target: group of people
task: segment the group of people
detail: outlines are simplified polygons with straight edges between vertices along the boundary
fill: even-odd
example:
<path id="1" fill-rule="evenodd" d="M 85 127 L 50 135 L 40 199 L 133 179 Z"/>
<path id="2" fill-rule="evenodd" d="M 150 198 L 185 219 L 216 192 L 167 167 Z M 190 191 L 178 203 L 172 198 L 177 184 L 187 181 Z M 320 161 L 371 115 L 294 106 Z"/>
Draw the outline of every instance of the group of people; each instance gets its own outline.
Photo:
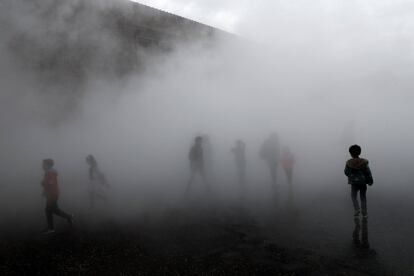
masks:
<path id="1" fill-rule="evenodd" d="M 291 204 L 293 200 L 292 178 L 293 172 L 293 168 L 295 163 L 295 159 L 289 148 L 285 147 L 281 153 L 279 140 L 277 134 L 271 134 L 263 143 L 259 153 L 261 159 L 265 162 L 269 169 L 271 182 L 276 196 L 278 192 L 277 177 L 277 172 L 280 162 L 285 172 L 289 186 L 289 193 L 288 200 Z M 190 162 L 190 177 L 187 185 L 186 194 L 188 194 L 194 181 L 196 175 L 199 175 L 205 185 L 207 191 L 210 191 L 210 186 L 206 170 L 204 152 L 204 139 L 201 135 L 194 138 L 194 143 L 190 149 L 188 157 Z M 230 149 L 233 155 L 239 183 L 243 194 L 246 192 L 246 143 L 240 139 L 235 141 L 234 146 Z"/>
<path id="2" fill-rule="evenodd" d="M 54 166 L 54 159 L 44 159 L 42 165 L 44 172 L 44 176 L 41 184 L 43 188 L 43 194 L 46 199 L 46 204 L 45 211 L 47 222 L 47 229 L 43 232 L 46 234 L 54 233 L 54 222 L 53 215 L 56 215 L 67 220 L 70 226 L 72 226 L 74 217 L 73 214 L 69 214 L 60 209 L 58 205 L 58 201 L 60 194 L 58 182 L 58 174 Z M 99 170 L 97 161 L 93 155 L 88 155 L 86 158 L 86 162 L 89 166 L 88 173 L 89 177 L 88 188 L 88 194 L 91 207 L 94 207 L 97 199 L 107 202 L 106 195 L 104 189 L 109 186 L 103 173 Z"/>
<path id="3" fill-rule="evenodd" d="M 352 158 L 346 162 L 344 173 L 348 178 L 348 182 L 351 186 L 351 196 L 355 212 L 354 215 L 357 219 L 361 214 L 364 220 L 368 218 L 366 194 L 367 185 L 373 185 L 373 179 L 368 160 L 360 157 L 361 151 L 361 147 L 357 145 L 353 145 L 349 148 L 349 152 Z M 288 184 L 288 203 L 291 207 L 293 199 L 292 182 L 293 168 L 295 163 L 295 159 L 288 147 L 284 148 L 281 155 L 279 140 L 277 134 L 272 134 L 263 142 L 259 153 L 261 158 L 269 168 L 270 178 L 276 196 L 278 191 L 277 180 L 277 171 L 280 162 L 285 172 Z M 61 210 L 58 205 L 59 193 L 58 178 L 58 174 L 54 167 L 54 159 L 44 159 L 42 165 L 44 172 L 44 177 L 42 183 L 46 204 L 45 212 L 47 221 L 47 228 L 44 233 L 54 233 L 54 227 L 53 215 L 59 216 L 67 220 L 70 225 L 72 225 L 74 216 Z M 188 194 L 194 181 L 195 176 L 199 175 L 204 182 L 207 192 L 211 191 L 205 168 L 205 158 L 203 148 L 203 137 L 197 136 L 189 152 L 190 170 L 190 176 L 185 193 Z M 104 175 L 98 168 L 98 163 L 93 155 L 86 156 L 86 162 L 89 167 L 88 172 L 89 177 L 88 192 L 91 207 L 94 207 L 96 200 L 107 201 L 104 189 L 109 187 L 108 183 Z M 246 144 L 241 140 L 237 140 L 230 152 L 233 154 L 239 181 L 242 191 L 245 192 L 246 182 Z M 358 192 L 360 196 L 361 206 L 357 198 Z"/>

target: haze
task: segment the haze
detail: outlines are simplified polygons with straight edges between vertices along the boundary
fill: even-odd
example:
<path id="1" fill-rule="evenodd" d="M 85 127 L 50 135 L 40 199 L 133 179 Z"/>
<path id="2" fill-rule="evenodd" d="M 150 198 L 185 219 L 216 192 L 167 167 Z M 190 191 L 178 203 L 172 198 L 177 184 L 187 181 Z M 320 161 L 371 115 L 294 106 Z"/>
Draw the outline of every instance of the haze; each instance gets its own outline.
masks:
<path id="1" fill-rule="evenodd" d="M 113 205 L 108 211 L 115 220 L 134 217 L 182 207 L 183 195 L 189 175 L 188 152 L 196 135 L 208 135 L 211 141 L 213 170 L 210 176 L 215 199 L 226 206 L 239 198 L 239 188 L 231 149 L 235 140 L 241 139 L 246 143 L 248 197 L 246 206 L 257 219 L 269 211 L 271 185 L 266 167 L 259 155 L 260 144 L 272 133 L 278 133 L 282 146 L 289 146 L 297 161 L 294 177 L 294 186 L 299 208 L 306 210 L 316 200 L 335 199 L 333 204 L 346 213 L 351 207 L 347 183 L 343 171 L 350 144 L 357 143 L 362 146 L 362 156 L 369 159 L 376 184 L 369 192 L 369 203 L 376 213 L 398 203 L 413 200 L 412 175 L 414 132 L 411 127 L 413 92 L 413 4 L 407 1 L 255 1 L 177 1 L 137 1 L 233 32 L 217 38 L 207 48 L 205 36 L 187 43 L 176 42 L 173 51 L 164 54 L 150 53 L 145 58 L 145 66 L 139 70 L 125 70 L 121 77 L 112 67 L 113 55 L 123 42 L 106 34 L 96 35 L 100 28 L 95 18 L 84 18 L 75 24 L 66 25 L 71 14 L 77 12 L 78 2 L 56 4 L 56 15 L 46 23 L 41 16 L 53 1 L 44 0 L 35 5 L 24 1 L 7 1 L 1 4 L 0 77 L 2 86 L 0 100 L 0 140 L 1 216 L 17 225 L 27 223 L 21 220 L 28 217 L 31 224 L 42 225 L 43 219 L 40 181 L 42 177 L 41 160 L 48 157 L 53 158 L 59 172 L 62 195 L 61 205 L 73 210 L 81 218 L 88 215 L 86 194 L 87 176 L 86 156 L 93 153 L 111 185 L 110 197 Z M 82 68 L 82 82 L 59 77 L 66 72 L 51 72 L 41 75 L 34 64 L 40 61 L 42 52 L 61 47 L 57 33 L 70 37 L 66 41 L 67 50 L 84 38 L 96 49 L 96 60 L 88 61 L 93 65 Z M 195 184 L 192 204 L 203 198 L 201 181 Z M 285 176 L 280 169 L 278 178 L 283 200 L 287 189 Z M 92 7 L 104 9 L 118 5 L 115 1 L 97 1 Z M 28 34 L 25 40 L 19 40 L 17 35 Z"/>

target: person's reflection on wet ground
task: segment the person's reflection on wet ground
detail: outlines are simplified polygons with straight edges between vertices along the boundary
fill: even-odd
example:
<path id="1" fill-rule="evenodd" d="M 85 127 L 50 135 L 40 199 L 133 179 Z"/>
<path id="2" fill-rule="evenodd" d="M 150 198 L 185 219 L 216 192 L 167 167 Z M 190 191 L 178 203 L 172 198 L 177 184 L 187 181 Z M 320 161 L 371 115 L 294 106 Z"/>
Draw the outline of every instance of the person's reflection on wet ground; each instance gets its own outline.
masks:
<path id="1" fill-rule="evenodd" d="M 355 225 L 352 237 L 353 237 L 353 240 L 354 248 L 362 253 L 364 253 L 368 255 L 374 255 L 377 253 L 371 248 L 370 247 L 368 235 L 368 219 L 366 218 L 355 217 L 354 220 Z"/>

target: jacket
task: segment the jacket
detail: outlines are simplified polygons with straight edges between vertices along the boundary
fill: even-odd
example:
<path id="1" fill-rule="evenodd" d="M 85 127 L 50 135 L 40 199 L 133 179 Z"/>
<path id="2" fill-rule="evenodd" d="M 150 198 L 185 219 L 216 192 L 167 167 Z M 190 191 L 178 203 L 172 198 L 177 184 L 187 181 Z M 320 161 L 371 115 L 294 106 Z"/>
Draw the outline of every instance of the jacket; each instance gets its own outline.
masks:
<path id="1" fill-rule="evenodd" d="M 45 172 L 44 178 L 42 182 L 42 185 L 44 189 L 44 193 L 46 197 L 47 201 L 57 201 L 59 197 L 59 190 L 57 178 L 57 174 L 56 170 L 52 169 L 50 169 Z"/>
<path id="2" fill-rule="evenodd" d="M 368 164 L 370 162 L 366 159 L 362 158 L 352 158 L 347 161 L 346 164 L 344 171 L 345 174 L 348 178 L 348 184 L 355 185 L 366 185 L 364 184 L 372 185 L 373 183 L 373 179 L 371 171 Z"/>

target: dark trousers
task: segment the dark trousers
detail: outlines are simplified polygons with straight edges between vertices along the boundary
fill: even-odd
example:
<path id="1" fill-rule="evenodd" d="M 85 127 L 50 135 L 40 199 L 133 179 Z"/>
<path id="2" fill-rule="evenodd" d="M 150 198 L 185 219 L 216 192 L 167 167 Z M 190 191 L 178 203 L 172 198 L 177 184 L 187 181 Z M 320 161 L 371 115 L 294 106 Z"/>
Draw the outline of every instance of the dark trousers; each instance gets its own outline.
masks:
<path id="1" fill-rule="evenodd" d="M 272 183 L 275 190 L 277 189 L 277 164 L 271 163 L 269 161 L 268 165 L 270 170 L 271 178 Z"/>
<path id="2" fill-rule="evenodd" d="M 206 191 L 210 193 L 210 189 L 209 185 L 205 172 L 204 167 L 201 165 L 196 165 L 192 164 L 191 169 L 190 179 L 189 179 L 186 190 L 186 195 L 188 194 L 190 190 L 196 174 L 199 174 L 201 177 L 203 182 L 206 187 Z"/>
<path id="3" fill-rule="evenodd" d="M 357 197 L 359 191 L 360 196 L 362 211 L 363 214 L 367 214 L 367 203 L 366 194 L 367 188 L 366 184 L 359 185 L 355 184 L 351 185 L 352 189 L 351 190 L 351 196 L 353 204 L 355 211 L 359 210 L 360 208 L 359 203 Z"/>
<path id="4" fill-rule="evenodd" d="M 58 201 L 50 201 L 48 200 L 46 204 L 45 212 L 46 214 L 48 229 L 54 229 L 53 214 L 54 216 L 54 214 L 66 219 L 70 219 L 70 215 L 69 215 L 60 209 L 59 208 L 57 202 Z"/>
<path id="5" fill-rule="evenodd" d="M 293 204 L 293 185 L 292 181 L 293 171 L 292 169 L 285 169 L 288 185 L 288 206 L 290 206 L 290 208 Z"/>

